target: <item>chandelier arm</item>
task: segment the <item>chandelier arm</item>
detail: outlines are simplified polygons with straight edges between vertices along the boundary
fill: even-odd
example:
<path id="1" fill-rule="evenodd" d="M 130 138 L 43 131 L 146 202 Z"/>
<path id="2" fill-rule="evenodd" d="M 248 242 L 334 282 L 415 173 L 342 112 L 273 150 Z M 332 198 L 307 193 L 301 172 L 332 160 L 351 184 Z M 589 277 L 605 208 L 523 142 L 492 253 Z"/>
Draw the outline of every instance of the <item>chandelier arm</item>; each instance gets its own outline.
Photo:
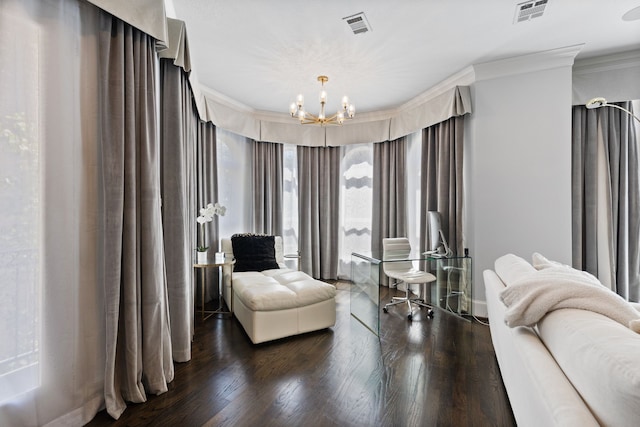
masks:
<path id="1" fill-rule="evenodd" d="M 318 117 L 307 111 L 304 111 L 303 121 L 304 120 L 318 120 Z"/>

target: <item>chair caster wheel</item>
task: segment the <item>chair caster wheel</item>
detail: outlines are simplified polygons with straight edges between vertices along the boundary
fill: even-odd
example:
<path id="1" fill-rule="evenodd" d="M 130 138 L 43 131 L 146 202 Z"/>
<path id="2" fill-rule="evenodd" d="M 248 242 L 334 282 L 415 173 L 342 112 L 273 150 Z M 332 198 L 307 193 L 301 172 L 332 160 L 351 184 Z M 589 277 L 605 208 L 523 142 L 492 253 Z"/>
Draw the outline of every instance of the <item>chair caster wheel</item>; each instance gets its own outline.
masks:
<path id="1" fill-rule="evenodd" d="M 385 307 L 384 306 L 383 311 L 384 313 L 388 313 L 388 309 Z"/>
<path id="2" fill-rule="evenodd" d="M 409 321 L 412 321 L 413 316 L 411 315 L 413 314 L 409 314 L 407 317 Z"/>
<path id="3" fill-rule="evenodd" d="M 429 318 L 433 318 L 434 317 L 434 313 L 433 310 L 430 309 L 427 314 L 427 315 Z"/>

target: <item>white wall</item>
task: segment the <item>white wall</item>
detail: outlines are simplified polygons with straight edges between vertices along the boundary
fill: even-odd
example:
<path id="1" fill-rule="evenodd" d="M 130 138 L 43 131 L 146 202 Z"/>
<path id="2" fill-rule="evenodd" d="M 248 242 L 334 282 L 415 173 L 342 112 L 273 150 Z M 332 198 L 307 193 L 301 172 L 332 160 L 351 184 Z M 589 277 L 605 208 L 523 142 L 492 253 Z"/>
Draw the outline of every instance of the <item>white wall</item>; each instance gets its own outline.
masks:
<path id="1" fill-rule="evenodd" d="M 465 240 L 473 260 L 473 314 L 486 317 L 485 289 L 482 274 L 485 269 L 492 269 L 495 259 L 507 253 L 513 253 L 529 260 L 536 250 L 549 258 L 571 264 L 571 67 L 576 50 L 562 50 L 505 61 L 500 61 L 475 67 L 476 79 L 472 86 L 473 112 L 466 121 L 465 136 L 465 229 Z"/>

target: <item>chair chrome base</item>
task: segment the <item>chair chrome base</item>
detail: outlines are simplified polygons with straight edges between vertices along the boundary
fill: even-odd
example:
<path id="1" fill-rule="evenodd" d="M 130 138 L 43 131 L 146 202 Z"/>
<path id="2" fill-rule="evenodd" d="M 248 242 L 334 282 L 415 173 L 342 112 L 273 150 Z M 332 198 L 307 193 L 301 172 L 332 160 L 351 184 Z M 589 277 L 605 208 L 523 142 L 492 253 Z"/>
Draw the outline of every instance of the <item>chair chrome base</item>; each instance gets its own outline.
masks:
<path id="1" fill-rule="evenodd" d="M 407 296 L 403 297 L 392 297 L 392 302 L 388 303 L 383 307 L 383 310 L 386 314 L 388 311 L 388 307 L 400 304 L 406 303 L 409 309 L 408 320 L 413 320 L 413 310 L 411 304 L 415 304 L 421 308 L 428 308 L 427 317 L 432 318 L 434 314 L 433 307 L 425 303 L 423 299 L 419 298 L 411 298 Z"/>

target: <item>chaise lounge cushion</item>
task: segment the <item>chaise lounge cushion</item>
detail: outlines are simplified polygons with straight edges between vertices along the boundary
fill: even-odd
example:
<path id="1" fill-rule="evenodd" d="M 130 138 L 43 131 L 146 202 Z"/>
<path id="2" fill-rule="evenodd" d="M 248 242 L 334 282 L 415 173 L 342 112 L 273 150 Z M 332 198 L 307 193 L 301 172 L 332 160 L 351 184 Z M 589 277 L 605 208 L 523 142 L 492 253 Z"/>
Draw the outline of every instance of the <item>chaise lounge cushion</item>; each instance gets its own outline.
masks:
<path id="1" fill-rule="evenodd" d="M 234 273 L 234 292 L 247 308 L 256 311 L 268 311 L 283 310 L 307 306 L 334 298 L 336 293 L 335 287 L 324 282 L 313 279 L 304 273 L 287 269 L 268 270 L 261 273 L 249 272 Z"/>

